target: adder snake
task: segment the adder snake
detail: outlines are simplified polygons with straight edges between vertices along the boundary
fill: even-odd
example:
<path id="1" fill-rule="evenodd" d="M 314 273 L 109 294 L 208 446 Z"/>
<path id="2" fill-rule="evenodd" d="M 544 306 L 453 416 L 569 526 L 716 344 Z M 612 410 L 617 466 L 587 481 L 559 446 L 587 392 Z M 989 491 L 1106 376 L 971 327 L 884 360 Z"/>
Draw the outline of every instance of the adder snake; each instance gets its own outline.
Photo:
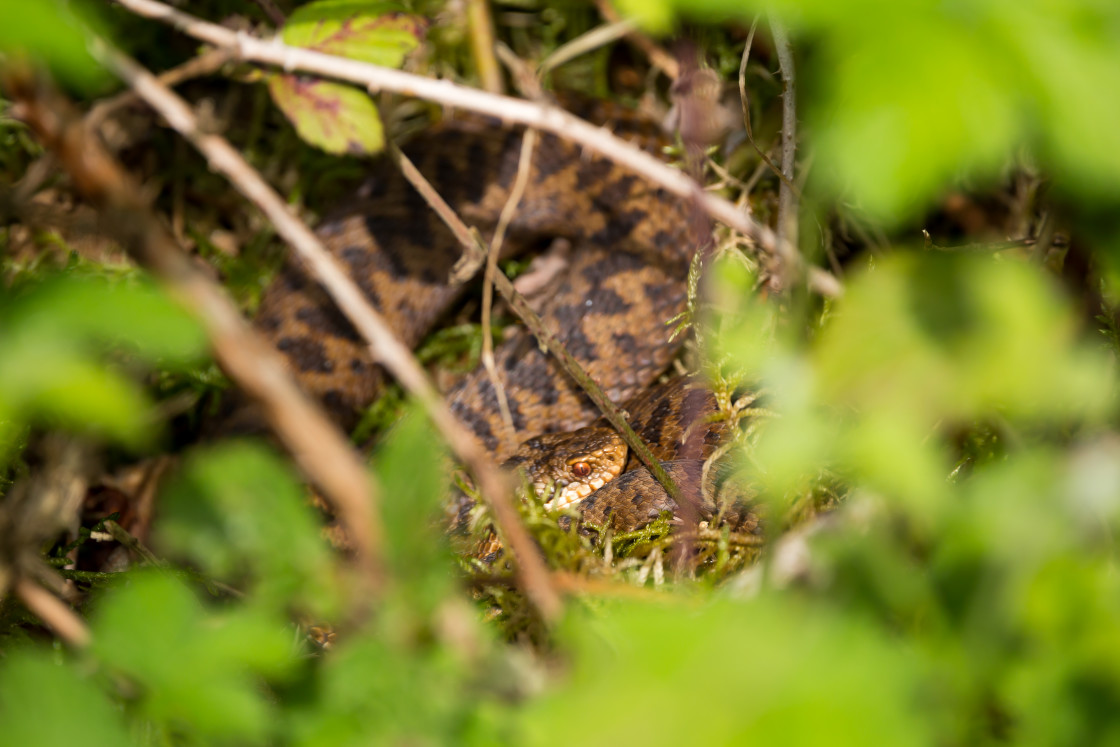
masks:
<path id="1" fill-rule="evenodd" d="M 686 204 L 608 160 L 581 152 L 577 146 L 551 135 L 543 135 L 532 154 L 530 178 L 508 230 L 506 245 L 516 251 L 561 237 L 573 243 L 572 262 L 542 310 L 543 320 L 614 402 L 627 403 L 634 426 L 661 460 L 673 460 L 672 475 L 698 491 L 699 464 L 720 438 L 722 427 L 708 418 L 714 407 L 712 394 L 681 379 L 646 392 L 680 350 L 666 323 L 686 308 L 686 275 L 695 242 L 689 236 Z M 500 462 L 521 463 L 542 487 L 548 481 L 567 491 L 554 497 L 555 506 L 570 503 L 607 484 L 579 505 L 586 520 L 630 530 L 676 507 L 644 470 L 607 482 L 626 467 L 625 451 L 618 455 L 617 437 L 604 427 L 578 431 L 599 415 L 592 403 L 540 347 L 528 331 L 518 327 L 494 352 L 513 427 L 503 422 L 492 380 L 480 366 L 446 395 L 455 414 Z M 407 345 L 415 346 L 464 290 L 464 283 L 449 282 L 450 271 L 461 254 L 460 245 L 412 186 L 388 163 L 361 194 L 323 220 L 318 235 Z M 299 381 L 346 426 L 382 389 L 385 374 L 369 357 L 366 346 L 321 290 L 296 265 L 289 265 L 266 291 L 256 323 L 286 356 Z M 487 240 L 506 201 L 519 166 L 522 133 L 479 118 L 439 126 L 412 143 L 408 150 L 420 170 L 465 221 L 478 227 Z M 619 135 L 652 147 L 662 142 L 656 129 L 625 115 L 605 123 Z M 598 473 L 600 459 L 610 462 Z"/>

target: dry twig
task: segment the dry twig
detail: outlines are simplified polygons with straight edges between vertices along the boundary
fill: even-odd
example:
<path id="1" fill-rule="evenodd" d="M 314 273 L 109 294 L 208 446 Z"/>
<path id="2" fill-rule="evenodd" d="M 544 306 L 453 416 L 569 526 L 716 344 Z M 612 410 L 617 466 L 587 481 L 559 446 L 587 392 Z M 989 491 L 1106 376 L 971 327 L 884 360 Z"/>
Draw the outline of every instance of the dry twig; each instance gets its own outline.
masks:
<path id="1" fill-rule="evenodd" d="M 14 589 L 17 596 L 26 607 L 56 633 L 61 639 L 78 648 L 88 646 L 91 637 L 89 629 L 78 615 L 56 596 L 28 578 L 20 578 L 15 582 Z"/>
<path id="2" fill-rule="evenodd" d="M 745 134 L 747 139 L 766 166 L 786 185 L 790 188 L 796 190 L 796 187 L 790 180 L 762 149 L 754 138 L 749 108 L 749 100 L 746 88 L 746 70 L 753 44 L 757 23 L 757 19 L 750 28 L 741 58 L 738 74 L 738 82 Z"/>
<path id="3" fill-rule="evenodd" d="M 620 39 L 631 35 L 637 28 L 635 23 L 628 19 L 622 19 L 605 25 L 599 26 L 567 42 L 559 47 L 540 63 L 538 71 L 542 76 L 574 59 Z"/>
<path id="4" fill-rule="evenodd" d="M 497 272 L 497 262 L 504 240 L 505 234 L 528 184 L 532 155 L 536 142 L 536 130 L 528 130 L 522 142 L 517 174 L 509 196 L 501 212 L 487 255 L 483 287 L 481 322 L 483 331 L 482 361 L 496 393 L 502 419 L 507 428 L 512 430 L 513 422 L 505 390 L 495 366 L 492 337 L 488 332 L 491 328 L 491 316 L 493 301 L 493 288 L 494 278 Z"/>
<path id="5" fill-rule="evenodd" d="M 156 78 L 162 85 L 171 88 L 185 81 L 210 74 L 219 70 L 224 65 L 231 60 L 233 56 L 229 49 L 210 49 L 183 63 L 162 73 Z M 86 116 L 87 127 L 96 128 L 108 117 L 119 109 L 141 100 L 132 89 L 126 89 L 116 95 L 101 101 L 92 107 Z"/>

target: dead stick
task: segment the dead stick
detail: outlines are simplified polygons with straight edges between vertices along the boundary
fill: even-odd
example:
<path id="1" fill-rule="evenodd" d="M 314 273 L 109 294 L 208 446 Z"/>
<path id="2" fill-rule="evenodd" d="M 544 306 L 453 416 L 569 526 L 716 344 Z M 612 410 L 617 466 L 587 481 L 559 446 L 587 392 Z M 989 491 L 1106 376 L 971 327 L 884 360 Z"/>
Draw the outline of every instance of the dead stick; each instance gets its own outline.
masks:
<path id="1" fill-rule="evenodd" d="M 69 606 L 38 584 L 26 578 L 19 578 L 14 585 L 15 593 L 23 604 L 63 640 L 75 647 L 82 648 L 88 645 L 91 638 L 90 631 L 83 621 Z"/>

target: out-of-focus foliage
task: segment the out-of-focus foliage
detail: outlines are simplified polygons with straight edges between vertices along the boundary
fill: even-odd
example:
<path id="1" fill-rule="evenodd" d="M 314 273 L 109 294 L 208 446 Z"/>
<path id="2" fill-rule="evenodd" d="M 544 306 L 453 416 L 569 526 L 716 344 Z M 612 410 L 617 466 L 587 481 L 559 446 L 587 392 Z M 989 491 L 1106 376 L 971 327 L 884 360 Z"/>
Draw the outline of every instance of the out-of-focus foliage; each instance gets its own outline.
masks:
<path id="1" fill-rule="evenodd" d="M 767 329 L 765 308 L 750 297 L 751 281 L 734 264 L 723 268 L 720 292 L 733 306 L 717 324 L 727 332 L 720 339 L 721 351 L 761 377 L 783 416 L 768 423 L 755 454 L 761 479 L 780 496 L 815 474 L 822 464 L 832 463 L 900 496 L 942 502 L 952 459 L 937 431 L 995 418 L 1013 428 L 1045 428 L 1048 424 L 1101 423 L 1113 414 L 1114 369 L 1105 351 L 1078 340 L 1072 311 L 1040 269 L 1017 260 L 1000 261 L 987 257 L 897 254 L 852 278 L 846 294 L 810 350 L 799 352 L 762 337 Z"/>
<path id="2" fill-rule="evenodd" d="M 400 6 L 391 3 L 362 0 L 322 0 L 299 7 L 288 19 L 282 31 L 282 40 L 291 45 L 389 67 L 400 67 L 407 54 L 415 49 L 424 38 L 426 26 L 422 18 L 402 12 Z M 329 153 L 358 155 L 379 153 L 385 145 L 379 112 L 367 93 L 350 85 L 298 75 L 271 75 L 269 79 L 269 90 L 275 103 L 294 125 L 301 138 Z"/>
<path id="3" fill-rule="evenodd" d="M 321 615 L 338 611 L 338 580 L 332 577 L 336 570 L 325 541 L 319 537 L 320 518 L 313 513 L 289 468 L 270 453 L 250 443 L 235 443 L 193 453 L 165 492 L 165 520 L 159 528 L 164 546 L 171 552 L 187 557 L 212 578 L 253 590 L 254 600 L 278 611 L 291 606 Z M 276 547 L 286 548 L 284 553 L 275 552 Z"/>
<path id="4" fill-rule="evenodd" d="M 274 725 L 277 707 L 260 687 L 262 677 L 282 680 L 291 675 L 298 663 L 291 639 L 275 619 L 246 605 L 224 613 L 206 609 L 188 588 L 174 578 L 157 571 L 133 572 L 127 582 L 104 599 L 94 621 L 92 655 L 100 659 L 109 672 L 127 679 L 135 690 L 134 705 L 138 714 L 173 733 L 182 731 L 204 738 L 261 743 Z"/>
<path id="5" fill-rule="evenodd" d="M 528 706 L 520 716 L 530 744 L 560 744 L 565 730 L 577 724 L 582 744 L 761 743 L 779 745 L 933 744 L 930 720 L 921 718 L 927 667 L 920 654 L 903 641 L 886 636 L 857 617 L 845 617 L 796 599 L 767 595 L 747 605 L 723 600 L 691 608 L 686 604 L 609 604 L 600 613 L 575 615 L 568 622 L 566 641 L 577 653 L 567 688 Z"/>
<path id="6" fill-rule="evenodd" d="M 0 732 L 0 744 L 4 747 L 19 747 L 25 745 L 111 744 L 128 745 L 127 732 L 118 708 L 103 691 L 104 685 L 72 663 L 56 660 L 39 652 L 15 651 L 7 654 L 0 664 L 0 716 L 5 726 Z"/>
<path id="7" fill-rule="evenodd" d="M 90 88 L 107 81 L 107 75 L 88 52 L 89 30 L 96 20 L 91 6 L 80 0 L 37 0 L 33 3 L 22 0 L 0 0 L 0 52 L 18 57 L 29 56 L 37 61 L 49 63 L 53 69 L 67 81 L 77 86 Z"/>
<path id="8" fill-rule="evenodd" d="M 796 32 L 814 40 L 814 54 L 799 78 L 814 95 L 806 100 L 806 122 L 816 153 L 813 177 L 879 218 L 890 221 L 912 216 L 951 180 L 968 175 L 991 179 L 1027 145 L 1064 188 L 1084 195 L 1120 189 L 1120 98 L 1110 93 L 1120 89 L 1120 5 L 1108 1 L 990 0 L 950 3 L 928 0 L 900 3 L 889 0 L 776 0 L 760 4 L 729 0 L 620 0 L 619 6 L 655 30 L 669 30 L 677 13 L 693 18 L 750 20 L 757 14 L 773 13 Z"/>
<path id="9" fill-rule="evenodd" d="M 140 446 L 156 425 L 146 416 L 148 398 L 120 371 L 131 359 L 170 368 L 199 360 L 205 342 L 198 325 L 148 283 L 133 279 L 113 280 L 103 277 L 66 275 L 11 291 L 0 302 L 0 445 L 11 443 L 12 435 L 31 422 L 95 430 L 132 446 Z M 105 352 L 109 349 L 117 351 L 117 363 L 112 365 Z M 0 451 L 0 463 L 7 456 Z"/>

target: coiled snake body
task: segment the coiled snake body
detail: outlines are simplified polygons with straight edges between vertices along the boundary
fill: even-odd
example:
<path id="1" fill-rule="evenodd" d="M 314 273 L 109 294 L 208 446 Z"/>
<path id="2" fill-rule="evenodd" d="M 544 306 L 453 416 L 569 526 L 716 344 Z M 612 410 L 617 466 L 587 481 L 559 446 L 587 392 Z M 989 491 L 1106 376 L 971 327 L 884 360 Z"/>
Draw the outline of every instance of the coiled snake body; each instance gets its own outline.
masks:
<path id="1" fill-rule="evenodd" d="M 720 426 L 706 421 L 713 408 L 712 394 L 678 379 L 635 401 L 670 363 L 679 347 L 665 323 L 685 309 L 687 268 L 692 255 L 685 204 L 606 159 L 581 153 L 579 148 L 555 136 L 543 135 L 532 154 L 531 174 L 508 232 L 507 245 L 517 249 L 561 237 L 573 243 L 572 262 L 542 310 L 542 318 L 614 402 L 629 404 L 634 425 L 661 460 L 674 460 L 675 477 L 698 483 L 698 464 L 719 438 Z M 555 496 L 555 506 L 577 500 L 605 482 L 608 486 L 581 503 L 585 519 L 625 529 L 636 528 L 675 506 L 645 472 L 611 481 L 627 460 L 617 453 L 617 437 L 599 427 L 563 437 L 598 417 L 594 405 L 540 348 L 528 330 L 518 328 L 495 351 L 496 365 L 513 425 L 504 424 L 492 380 L 480 367 L 447 394 L 454 413 L 500 461 L 525 465 L 532 478 L 568 489 L 568 497 Z M 406 344 L 416 345 L 465 287 L 448 279 L 462 248 L 411 185 L 387 163 L 367 190 L 322 223 L 318 233 L 374 305 L 390 321 Z M 357 414 L 381 389 L 385 374 L 370 358 L 364 344 L 320 289 L 300 268 L 290 264 L 265 292 L 257 324 L 286 356 L 298 378 L 344 424 L 353 424 Z M 519 165 L 522 133 L 476 119 L 435 128 L 408 148 L 416 164 L 449 204 L 488 238 L 508 197 Z M 652 145 L 661 142 L 655 130 L 630 116 L 606 122 L 617 134 Z M 600 460 L 614 461 L 598 472 Z"/>

